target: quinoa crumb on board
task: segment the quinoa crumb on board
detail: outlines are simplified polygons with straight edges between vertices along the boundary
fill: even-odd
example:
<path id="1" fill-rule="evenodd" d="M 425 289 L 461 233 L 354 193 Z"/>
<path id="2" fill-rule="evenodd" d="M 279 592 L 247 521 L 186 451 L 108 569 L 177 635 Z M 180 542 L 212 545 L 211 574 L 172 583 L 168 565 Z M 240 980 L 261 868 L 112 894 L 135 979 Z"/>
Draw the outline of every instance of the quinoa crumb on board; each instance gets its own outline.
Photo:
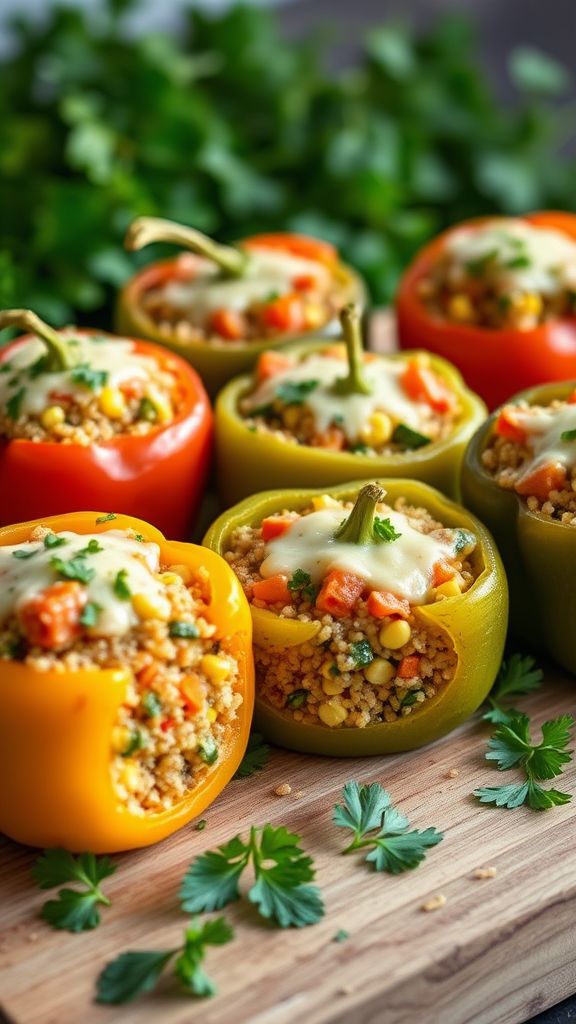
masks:
<path id="1" fill-rule="evenodd" d="M 422 904 L 421 903 L 420 910 L 427 913 L 435 911 L 442 908 L 447 902 L 444 894 L 439 893 L 433 896 Z"/>
<path id="2" fill-rule="evenodd" d="M 475 869 L 473 873 L 473 878 L 477 880 L 485 880 L 494 878 L 497 874 L 497 868 L 493 866 L 484 867 Z"/>
<path id="3" fill-rule="evenodd" d="M 283 797 L 288 795 L 292 792 L 292 788 L 290 784 L 286 783 L 281 783 L 283 784 L 278 785 L 274 790 L 275 795 L 279 797 Z"/>

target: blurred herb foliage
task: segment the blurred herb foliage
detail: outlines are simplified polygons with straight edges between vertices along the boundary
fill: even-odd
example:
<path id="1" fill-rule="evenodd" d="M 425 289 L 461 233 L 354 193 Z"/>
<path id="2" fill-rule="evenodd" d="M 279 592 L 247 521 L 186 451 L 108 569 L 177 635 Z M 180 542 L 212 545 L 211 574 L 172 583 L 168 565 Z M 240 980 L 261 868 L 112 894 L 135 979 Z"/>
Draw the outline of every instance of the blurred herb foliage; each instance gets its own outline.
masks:
<path id="1" fill-rule="evenodd" d="M 359 65 L 336 75 L 326 71 L 328 41 L 308 40 L 286 44 L 270 11 L 242 5 L 216 17 L 190 11 L 178 36 L 151 34 L 130 38 L 124 22 L 138 10 L 137 0 L 102 0 L 96 22 L 70 7 L 52 7 L 40 25 L 19 17 L 14 23 L 15 49 L 0 62 L 0 305 L 28 305 L 58 324 L 70 319 L 107 323 L 114 291 L 138 265 L 164 250 L 129 257 L 121 248 L 124 229 L 136 214 L 158 214 L 186 222 L 227 241 L 268 227 L 300 230 L 332 239 L 367 278 L 375 302 L 388 301 L 406 260 L 431 235 L 454 220 L 488 211 L 518 212 L 540 206 L 574 208 L 574 160 L 555 157 L 569 130 L 572 109 L 556 102 L 571 87 L 567 71 L 537 51 L 521 48 L 510 55 L 509 72 L 518 90 L 518 102 L 506 110 L 494 96 L 476 57 L 471 27 L 461 20 L 440 20 L 424 35 L 390 22 L 369 32 Z"/>

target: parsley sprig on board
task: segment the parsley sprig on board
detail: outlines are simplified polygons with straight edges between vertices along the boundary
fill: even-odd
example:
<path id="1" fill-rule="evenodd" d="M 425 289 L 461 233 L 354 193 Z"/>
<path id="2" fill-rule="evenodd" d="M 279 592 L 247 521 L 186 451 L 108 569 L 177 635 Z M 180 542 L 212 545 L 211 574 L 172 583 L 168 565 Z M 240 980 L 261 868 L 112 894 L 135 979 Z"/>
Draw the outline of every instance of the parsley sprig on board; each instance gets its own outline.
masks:
<path id="1" fill-rule="evenodd" d="M 517 697 L 526 695 L 538 689 L 543 681 L 543 673 L 540 668 L 536 667 L 534 658 L 515 653 L 508 659 L 503 661 L 491 693 L 488 698 L 489 708 L 483 715 L 484 719 L 495 724 L 503 724 L 509 721 L 510 717 L 517 714 L 514 708 L 506 706 L 506 702 Z"/>
<path id="2" fill-rule="evenodd" d="M 201 923 L 195 918 L 185 932 L 183 944 L 179 948 L 156 951 L 127 951 L 106 965 L 97 980 L 97 1002 L 105 1004 L 124 1004 L 154 989 L 169 962 L 177 957 L 173 965 L 174 973 L 186 991 L 200 997 L 213 996 L 217 988 L 204 971 L 203 964 L 208 946 L 220 946 L 232 941 L 234 931 L 222 916 Z"/>
<path id="3" fill-rule="evenodd" d="M 96 927 L 100 922 L 100 913 L 97 905 L 110 905 L 110 899 L 102 892 L 101 882 L 115 872 L 116 868 L 107 856 L 98 857 L 91 853 L 83 853 L 76 857 L 64 850 L 56 848 L 47 850 L 41 855 L 32 869 L 33 876 L 40 889 L 48 889 L 68 883 L 78 883 L 82 888 L 60 890 L 56 899 L 47 901 L 42 907 L 41 917 L 54 928 L 75 932 L 90 930 Z"/>
<path id="4" fill-rule="evenodd" d="M 198 857 L 193 861 L 184 877 L 179 893 L 183 911 L 192 913 L 207 912 L 217 910 L 240 898 L 239 880 L 250 863 L 255 873 L 255 882 L 246 895 L 263 917 L 274 920 L 280 927 L 302 927 L 316 923 L 324 914 L 324 906 L 318 887 L 308 884 L 314 879 L 315 871 L 312 859 L 300 848 L 300 837 L 282 826 L 275 828 L 268 824 L 261 828 L 251 827 L 247 843 L 239 834 L 223 845 Z"/>
<path id="5" fill-rule="evenodd" d="M 444 836 L 433 827 L 423 831 L 411 830 L 408 819 L 393 806 L 390 794 L 377 783 L 365 786 L 351 781 L 343 787 L 344 804 L 335 806 L 332 820 L 337 826 L 349 829 L 353 834 L 352 842 L 342 852 L 346 854 L 362 850 L 369 850 L 364 860 L 374 865 L 375 870 L 398 874 L 416 867 L 425 859 L 427 850 L 441 842 Z"/>

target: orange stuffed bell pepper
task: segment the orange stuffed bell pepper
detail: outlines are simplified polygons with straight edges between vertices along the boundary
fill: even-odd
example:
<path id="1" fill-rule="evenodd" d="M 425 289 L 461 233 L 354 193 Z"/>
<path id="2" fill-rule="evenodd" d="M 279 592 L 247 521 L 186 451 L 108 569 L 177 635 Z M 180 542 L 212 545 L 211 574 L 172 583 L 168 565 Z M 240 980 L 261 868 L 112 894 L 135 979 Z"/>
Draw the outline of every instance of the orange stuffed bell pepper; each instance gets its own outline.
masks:
<path id="1" fill-rule="evenodd" d="M 576 377 L 576 214 L 550 211 L 530 214 L 517 218 L 485 218 L 466 222 L 449 229 L 420 251 L 401 281 L 396 304 L 400 344 L 404 348 L 423 347 L 451 361 L 462 372 L 467 384 L 493 408 L 519 390 L 545 382 Z"/>
<path id="2" fill-rule="evenodd" d="M 248 740 L 254 693 L 250 611 L 236 577 L 220 556 L 198 546 L 170 541 L 148 524 L 130 517 L 81 512 L 0 529 L 0 779 L 0 831 L 24 844 L 100 853 L 143 847 L 166 837 L 199 815 L 218 795 L 238 768 Z"/>
<path id="3" fill-rule="evenodd" d="M 236 246 L 219 245 L 196 230 L 158 218 L 140 218 L 133 223 L 125 240 L 128 248 L 135 250 L 154 242 L 171 242 L 192 250 L 179 257 L 155 263 L 134 275 L 119 295 L 117 330 L 163 343 L 188 359 L 200 374 L 211 396 L 233 377 L 252 368 L 261 350 L 311 335 L 330 335 L 338 332 L 337 312 L 349 301 L 365 302 L 364 286 L 360 278 L 340 260 L 333 245 L 310 237 L 286 233 L 262 234 L 244 240 Z"/>
<path id="4" fill-rule="evenodd" d="M 0 314 L 0 327 L 14 326 L 33 332 L 0 350 L 0 526 L 42 515 L 98 507 L 144 516 L 167 534 L 182 539 L 201 498 L 212 449 L 212 414 L 207 396 L 197 375 L 185 361 L 148 342 L 104 336 L 92 331 L 70 329 L 55 331 L 28 310 L 7 310 Z"/>

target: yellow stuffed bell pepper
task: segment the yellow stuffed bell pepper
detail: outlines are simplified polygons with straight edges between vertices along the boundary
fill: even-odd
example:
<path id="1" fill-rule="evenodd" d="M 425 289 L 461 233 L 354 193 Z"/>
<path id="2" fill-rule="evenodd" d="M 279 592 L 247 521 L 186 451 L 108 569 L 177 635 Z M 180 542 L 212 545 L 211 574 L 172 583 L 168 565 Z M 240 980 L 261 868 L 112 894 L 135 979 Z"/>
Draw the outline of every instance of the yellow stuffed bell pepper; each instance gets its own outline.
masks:
<path id="1" fill-rule="evenodd" d="M 212 524 L 204 543 L 225 557 L 238 576 L 250 601 L 253 620 L 257 687 L 255 722 L 267 738 L 282 746 L 303 752 L 340 756 L 372 755 L 413 749 L 447 734 L 476 710 L 489 693 L 499 667 L 506 634 L 508 603 L 506 577 L 493 539 L 475 517 L 427 485 L 411 480 L 383 479 L 376 484 L 348 483 L 323 494 L 314 489 L 264 492 L 238 504 Z"/>
<path id="2" fill-rule="evenodd" d="M 250 369 L 263 349 L 282 347 L 286 342 L 315 335 L 332 336 L 337 332 L 337 313 L 348 300 L 366 304 L 365 288 L 360 276 L 341 261 L 335 248 L 329 243 L 306 236 L 288 233 L 259 234 L 243 240 L 234 246 L 219 245 L 195 229 L 157 218 L 139 218 L 131 225 L 125 243 L 133 251 L 154 242 L 168 242 L 191 250 L 175 258 L 156 262 L 139 271 L 123 288 L 118 299 L 117 322 L 119 330 L 164 344 L 188 360 L 198 372 L 211 396 L 233 377 Z"/>
<path id="3" fill-rule="evenodd" d="M 359 311 L 349 306 L 341 315 L 345 346 L 320 342 L 291 345 L 279 352 L 270 351 L 261 354 L 254 377 L 241 376 L 224 387 L 216 401 L 216 436 L 219 496 L 228 505 L 267 487 L 324 486 L 370 476 L 413 477 L 424 481 L 457 498 L 461 461 L 468 441 L 487 414 L 483 402 L 467 388 L 457 370 L 439 357 L 416 351 L 383 356 L 362 351 Z"/>
<path id="4" fill-rule="evenodd" d="M 0 529 L 0 574 L 4 584 L 0 604 L 0 831 L 17 841 L 31 845 L 101 853 L 142 847 L 167 837 L 206 809 L 236 772 L 247 743 L 253 707 L 253 671 L 250 609 L 233 573 L 217 555 L 198 546 L 168 541 L 154 528 L 135 518 L 112 514 L 74 513 Z"/>

